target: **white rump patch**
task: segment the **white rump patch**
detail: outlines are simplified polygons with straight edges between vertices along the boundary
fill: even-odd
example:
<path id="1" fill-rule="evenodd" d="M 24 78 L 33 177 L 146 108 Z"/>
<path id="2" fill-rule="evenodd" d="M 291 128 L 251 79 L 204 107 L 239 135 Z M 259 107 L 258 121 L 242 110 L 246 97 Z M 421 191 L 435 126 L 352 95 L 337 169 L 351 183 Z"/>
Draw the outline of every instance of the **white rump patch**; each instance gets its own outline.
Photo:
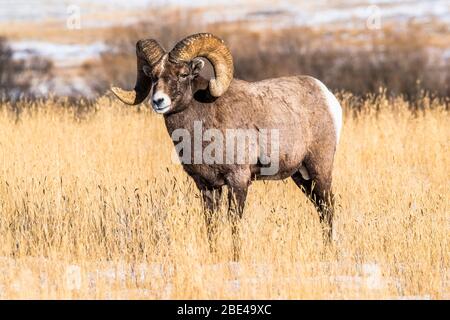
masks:
<path id="1" fill-rule="evenodd" d="M 325 96 L 330 114 L 332 118 L 335 130 L 336 136 L 336 141 L 339 142 L 339 139 L 342 126 L 342 109 L 340 105 L 340 104 L 336 98 L 320 80 L 316 79 L 315 78 L 316 81 L 319 85 Z"/>
<path id="2" fill-rule="evenodd" d="M 304 180 L 309 180 L 311 179 L 309 174 L 305 166 L 303 164 L 299 169 L 299 171 Z"/>

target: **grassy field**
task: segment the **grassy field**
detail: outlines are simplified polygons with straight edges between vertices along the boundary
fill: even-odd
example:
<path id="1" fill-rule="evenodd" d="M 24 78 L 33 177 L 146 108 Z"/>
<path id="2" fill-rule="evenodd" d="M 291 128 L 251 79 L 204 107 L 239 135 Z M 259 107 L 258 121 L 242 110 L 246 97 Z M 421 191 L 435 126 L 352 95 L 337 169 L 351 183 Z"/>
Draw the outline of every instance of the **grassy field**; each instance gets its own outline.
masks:
<path id="1" fill-rule="evenodd" d="M 291 181 L 254 183 L 251 187 L 242 225 L 243 244 L 241 262 L 231 262 L 230 228 L 224 208 L 219 215 L 220 232 L 217 254 L 213 255 L 209 251 L 199 195 L 192 182 L 180 167 L 171 162 L 172 145 L 161 117 L 146 109 L 126 108 L 107 97 L 99 98 L 93 111 L 81 113 L 70 107 L 62 108 L 60 102 L 23 103 L 16 110 L 4 102 L 0 108 L 0 298 L 226 298 L 302 298 L 416 298 L 449 299 L 450 295 L 450 189 L 450 118 L 443 102 L 431 104 L 424 98 L 424 110 L 412 113 L 402 99 L 388 100 L 382 97 L 367 99 L 358 114 L 350 107 L 351 97 L 344 95 L 341 99 L 344 109 L 344 125 L 334 170 L 334 188 L 337 198 L 335 241 L 333 246 L 324 247 L 317 215 L 313 207 Z"/>

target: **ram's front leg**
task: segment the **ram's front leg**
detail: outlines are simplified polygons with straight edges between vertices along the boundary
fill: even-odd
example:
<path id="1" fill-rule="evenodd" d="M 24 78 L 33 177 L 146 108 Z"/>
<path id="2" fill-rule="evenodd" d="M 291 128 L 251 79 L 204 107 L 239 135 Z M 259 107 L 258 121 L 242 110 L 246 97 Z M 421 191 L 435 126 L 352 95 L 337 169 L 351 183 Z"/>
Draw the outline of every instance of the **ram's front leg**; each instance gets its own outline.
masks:
<path id="1" fill-rule="evenodd" d="M 240 256 L 241 247 L 241 243 L 240 224 L 244 209 L 250 181 L 250 174 L 249 170 L 242 170 L 238 171 L 234 171 L 231 175 L 227 177 L 228 193 L 228 214 L 231 225 L 232 234 L 233 252 L 233 257 L 234 261 L 238 261 Z"/>
<path id="2" fill-rule="evenodd" d="M 213 189 L 211 188 L 201 190 L 202 197 L 203 203 L 203 211 L 204 213 L 208 239 L 210 247 L 210 250 L 213 254 L 215 251 L 216 245 L 217 227 L 216 214 L 220 206 L 220 202 L 222 193 L 222 188 L 217 188 Z"/>

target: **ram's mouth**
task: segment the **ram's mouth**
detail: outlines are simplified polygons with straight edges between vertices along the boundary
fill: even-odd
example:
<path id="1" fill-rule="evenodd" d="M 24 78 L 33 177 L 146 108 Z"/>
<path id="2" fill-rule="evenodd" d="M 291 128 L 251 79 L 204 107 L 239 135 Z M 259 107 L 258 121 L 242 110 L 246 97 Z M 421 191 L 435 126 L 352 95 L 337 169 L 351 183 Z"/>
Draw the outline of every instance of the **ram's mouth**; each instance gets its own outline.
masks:
<path id="1" fill-rule="evenodd" d="M 154 111 L 159 114 L 163 114 L 169 110 L 171 106 L 172 105 L 167 105 L 169 106 L 165 106 L 161 108 L 153 107 Z"/>

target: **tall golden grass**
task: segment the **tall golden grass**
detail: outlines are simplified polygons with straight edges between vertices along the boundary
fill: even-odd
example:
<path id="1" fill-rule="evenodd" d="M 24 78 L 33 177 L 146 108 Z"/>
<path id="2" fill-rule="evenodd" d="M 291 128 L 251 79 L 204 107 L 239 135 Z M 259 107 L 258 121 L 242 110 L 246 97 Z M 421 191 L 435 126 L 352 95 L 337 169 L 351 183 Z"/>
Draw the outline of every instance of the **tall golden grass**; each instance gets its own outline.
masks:
<path id="1" fill-rule="evenodd" d="M 424 110 L 412 112 L 404 100 L 375 97 L 366 100 L 358 113 L 350 108 L 350 95 L 343 95 L 344 126 L 335 164 L 334 187 L 337 198 L 335 240 L 333 246 L 324 246 L 317 214 L 306 198 L 291 181 L 253 183 L 242 223 L 242 253 L 240 263 L 230 262 L 232 254 L 230 231 L 224 207 L 218 214 L 220 229 L 217 253 L 210 254 L 199 195 L 191 181 L 179 166 L 171 162 L 172 145 L 161 117 L 144 108 L 126 108 L 107 97 L 98 98 L 93 111 L 82 113 L 53 100 L 19 104 L 14 108 L 5 102 L 0 106 L 0 298 L 225 298 L 288 298 L 419 298 L 450 299 L 450 205 L 449 201 L 450 161 L 450 118 L 443 102 L 424 103 Z"/>

